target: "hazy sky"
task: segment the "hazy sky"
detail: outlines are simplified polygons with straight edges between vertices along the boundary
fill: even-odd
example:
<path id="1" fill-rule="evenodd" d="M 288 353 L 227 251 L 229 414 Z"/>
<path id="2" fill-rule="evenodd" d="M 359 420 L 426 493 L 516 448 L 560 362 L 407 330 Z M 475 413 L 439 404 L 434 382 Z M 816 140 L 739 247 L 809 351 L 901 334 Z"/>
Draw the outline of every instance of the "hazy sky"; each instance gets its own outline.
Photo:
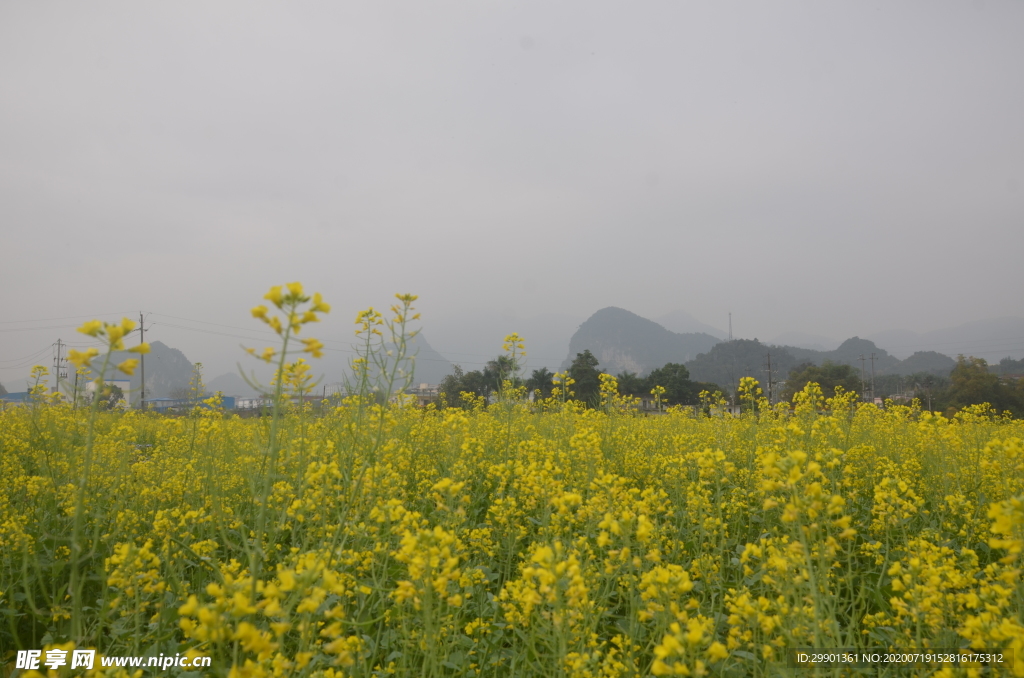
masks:
<path id="1" fill-rule="evenodd" d="M 243 328 L 260 327 L 247 313 L 271 284 L 300 279 L 334 304 L 335 312 L 315 332 L 338 348 L 347 345 L 357 309 L 388 304 L 394 292 L 419 293 L 426 337 L 437 350 L 468 366 L 499 351 L 502 334 L 529 327 L 546 359 L 583 318 L 612 304 L 651 318 L 681 308 L 722 329 L 731 310 L 737 336 L 769 338 L 791 330 L 840 338 L 895 328 L 923 331 L 996 316 L 1024 316 L 1024 6 L 1023 2 L 520 2 L 58 3 L 8 0 L 0 4 L 0 282 L 3 288 L 0 381 L 24 376 L 23 357 L 74 337 L 75 315 L 114 318 L 147 310 L 157 338 L 207 364 L 211 377 L 233 368 Z M 348 355 L 336 351 L 323 365 L 330 375 Z"/>

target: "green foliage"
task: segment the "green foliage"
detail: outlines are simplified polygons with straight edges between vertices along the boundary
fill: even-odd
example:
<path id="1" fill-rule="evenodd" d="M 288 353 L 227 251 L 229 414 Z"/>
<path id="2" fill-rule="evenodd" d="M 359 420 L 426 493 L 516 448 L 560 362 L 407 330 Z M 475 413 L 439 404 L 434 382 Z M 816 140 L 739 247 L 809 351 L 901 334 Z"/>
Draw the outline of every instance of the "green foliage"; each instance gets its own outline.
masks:
<path id="1" fill-rule="evenodd" d="M 784 400 L 792 400 L 794 394 L 800 391 L 809 383 L 817 383 L 825 395 L 829 397 L 833 395 L 837 386 L 848 392 L 861 392 L 861 378 L 859 372 L 849 365 L 845 364 L 838 364 L 827 361 L 822 365 L 817 366 L 806 362 L 790 371 L 783 393 Z"/>
<path id="2" fill-rule="evenodd" d="M 552 391 L 554 374 L 549 371 L 545 366 L 541 368 L 533 371 L 530 377 L 526 382 L 528 392 L 540 391 L 540 397 L 545 398 L 550 397 Z"/>
<path id="3" fill-rule="evenodd" d="M 661 401 L 670 405 L 699 405 L 699 392 L 704 391 L 712 392 L 720 390 L 718 385 L 706 382 L 691 381 L 688 370 L 684 365 L 676 363 L 667 363 L 663 367 L 655 369 L 645 377 L 641 377 L 634 373 L 626 371 L 616 376 L 620 395 L 648 397 L 656 386 L 662 386 L 666 392 L 659 397 Z"/>
<path id="4" fill-rule="evenodd" d="M 577 355 L 569 369 L 569 375 L 574 381 L 575 398 L 589 405 L 595 405 L 600 399 L 600 373 L 598 369 L 599 361 L 588 349 Z"/>
<path id="5" fill-rule="evenodd" d="M 453 368 L 453 372 L 444 378 L 439 385 L 439 390 L 442 401 L 449 407 L 470 407 L 462 398 L 462 393 L 471 393 L 485 398 L 489 397 L 492 390 L 482 372 L 478 370 L 464 372 L 460 365 L 455 364 Z"/>
<path id="6" fill-rule="evenodd" d="M 990 369 L 1001 375 L 1024 375 L 1024 359 L 1020 359 L 1016 360 L 1008 356 L 1004 358 L 996 365 L 990 367 Z"/>
<path id="7" fill-rule="evenodd" d="M 650 388 L 646 386 L 647 382 L 644 378 L 639 377 L 636 373 L 625 371 L 615 376 L 617 381 L 620 394 L 628 396 L 643 396 L 649 393 Z"/>
<path id="8" fill-rule="evenodd" d="M 701 355 L 686 364 L 692 379 L 721 385 L 724 391 L 734 392 L 738 386 L 740 379 L 745 376 L 763 375 L 762 371 L 766 356 L 770 351 L 773 369 L 781 375 L 787 375 L 798 363 L 790 347 L 768 346 L 756 340 L 736 339 L 732 341 L 720 343 L 707 353 Z"/>
<path id="9" fill-rule="evenodd" d="M 514 386 L 518 386 L 520 366 L 517 361 L 507 355 L 500 355 L 487 363 L 482 373 L 483 380 L 487 385 L 491 386 L 492 390 L 499 390 L 504 380 L 512 381 Z"/>
<path id="10" fill-rule="evenodd" d="M 960 355 L 951 375 L 951 384 L 948 390 L 946 399 L 949 407 L 959 410 L 967 406 L 988 403 L 997 411 L 1009 411 L 1020 417 L 1024 412 L 1024 379 L 1005 384 L 997 375 L 990 372 L 987 363 L 984 359 Z"/>
<path id="11" fill-rule="evenodd" d="M 663 367 L 653 370 L 645 380 L 650 387 L 661 386 L 665 388 L 665 393 L 662 400 L 670 405 L 684 404 L 689 405 L 697 404 L 700 390 L 695 382 L 690 380 L 688 370 L 684 365 L 675 363 L 667 363 Z"/>
<path id="12" fill-rule="evenodd" d="M 109 384 L 105 386 L 99 401 L 99 406 L 101 410 L 112 410 L 120 406 L 122 402 L 127 402 L 123 391 L 119 386 Z"/>
<path id="13" fill-rule="evenodd" d="M 446 406 L 467 408 L 471 406 L 462 398 L 461 393 L 471 393 L 486 400 L 501 389 L 504 381 L 510 381 L 514 387 L 522 385 L 519 375 L 519 362 L 507 355 L 500 355 L 486 364 L 483 370 L 464 371 L 459 365 L 454 365 L 452 373 L 444 378 L 439 385 L 439 391 Z M 547 390 L 550 394 L 550 378 Z"/>
<path id="14" fill-rule="evenodd" d="M 942 376 L 927 372 L 920 372 L 908 375 L 890 374 L 876 376 L 875 387 L 876 395 L 884 399 L 889 398 L 899 400 L 901 395 L 906 401 L 913 397 L 917 397 L 925 408 L 930 408 L 930 404 L 934 404 L 949 386 L 950 380 L 948 376 Z"/>

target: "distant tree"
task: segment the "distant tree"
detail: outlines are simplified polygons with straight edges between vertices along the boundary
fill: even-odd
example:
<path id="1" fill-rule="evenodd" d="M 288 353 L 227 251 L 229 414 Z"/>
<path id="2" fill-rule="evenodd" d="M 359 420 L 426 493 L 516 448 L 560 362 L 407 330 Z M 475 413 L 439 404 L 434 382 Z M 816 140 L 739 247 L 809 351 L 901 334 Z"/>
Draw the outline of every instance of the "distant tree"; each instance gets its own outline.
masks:
<path id="1" fill-rule="evenodd" d="M 943 376 L 930 372 L 918 372 L 911 374 L 888 374 L 876 376 L 876 395 L 883 398 L 906 399 L 912 396 L 917 397 L 925 408 L 929 408 L 932 403 L 942 400 L 940 395 L 949 385 L 950 381 L 948 376 Z"/>
<path id="2" fill-rule="evenodd" d="M 502 383 L 506 380 L 512 381 L 514 386 L 519 385 L 519 366 L 507 355 L 499 355 L 495 359 L 488 361 L 482 373 L 485 381 L 496 391 L 501 388 Z"/>
<path id="3" fill-rule="evenodd" d="M 444 377 L 439 384 L 439 394 L 442 401 L 449 407 L 455 407 L 460 405 L 460 395 L 462 388 L 462 383 L 464 376 L 464 372 L 459 364 L 454 364 L 452 373 Z"/>
<path id="4" fill-rule="evenodd" d="M 545 398 L 550 397 L 553 386 L 553 375 L 545 366 L 533 371 L 530 377 L 526 382 L 528 392 L 540 391 L 540 397 Z"/>
<path id="5" fill-rule="evenodd" d="M 645 380 L 640 377 L 634 372 L 624 371 L 616 376 L 620 394 L 627 396 L 641 396 L 645 395 L 649 392 L 649 388 L 645 389 Z"/>
<path id="6" fill-rule="evenodd" d="M 862 387 L 860 377 L 855 368 L 849 365 L 832 363 L 826 360 L 820 367 L 810 363 L 804 363 L 792 369 L 787 377 L 783 395 L 784 400 L 791 400 L 795 393 L 802 390 L 807 384 L 813 382 L 818 384 L 821 388 L 823 395 L 827 398 L 834 395 L 836 386 L 840 386 L 846 391 L 860 392 Z"/>
<path id="7" fill-rule="evenodd" d="M 913 386 L 915 397 L 930 411 L 946 409 L 947 404 L 949 387 L 951 383 L 951 379 L 929 374 L 914 375 Z"/>
<path id="8" fill-rule="evenodd" d="M 665 388 L 665 393 L 661 400 L 669 405 L 688 405 L 697 404 L 699 390 L 696 383 L 689 379 L 689 372 L 684 365 L 675 363 L 667 363 L 663 367 L 653 370 L 645 379 L 645 385 L 648 392 L 656 386 L 661 386 Z"/>
<path id="9" fill-rule="evenodd" d="M 571 387 L 575 394 L 575 398 L 590 406 L 594 406 L 599 402 L 600 394 L 600 373 L 598 369 L 599 362 L 588 348 L 577 355 L 569 369 L 569 375 L 575 382 Z"/>
<path id="10" fill-rule="evenodd" d="M 103 410 L 112 410 L 120 406 L 121 401 L 126 402 L 124 393 L 122 389 L 115 385 L 108 384 L 104 388 L 99 401 L 99 408 Z"/>
<path id="11" fill-rule="evenodd" d="M 469 392 L 488 399 L 495 390 L 497 385 L 494 379 L 483 372 L 478 370 L 473 370 L 464 375 L 461 385 L 461 392 Z"/>
<path id="12" fill-rule="evenodd" d="M 458 365 L 454 365 L 452 374 L 446 376 L 439 385 L 439 393 L 448 407 L 465 407 L 466 405 L 462 398 L 462 393 L 466 392 L 487 398 L 496 390 L 498 384 L 496 376 L 499 372 L 494 370 L 489 373 L 477 370 L 466 372 Z"/>
<path id="13" fill-rule="evenodd" d="M 946 394 L 950 408 L 961 409 L 968 405 L 988 403 L 998 411 L 1008 410 L 1018 416 L 1024 415 L 1024 387 L 1019 383 L 1004 384 L 997 375 L 990 372 L 987 363 L 984 359 L 959 355 L 957 363 L 950 376 L 951 384 Z"/>
<path id="14" fill-rule="evenodd" d="M 4 387 L 2 383 L 0 383 L 0 396 L 6 395 L 8 393 L 6 389 Z"/>
<path id="15" fill-rule="evenodd" d="M 1008 356 L 999 361 L 997 366 L 990 367 L 1000 375 L 1024 375 L 1024 359 L 1015 360 Z"/>

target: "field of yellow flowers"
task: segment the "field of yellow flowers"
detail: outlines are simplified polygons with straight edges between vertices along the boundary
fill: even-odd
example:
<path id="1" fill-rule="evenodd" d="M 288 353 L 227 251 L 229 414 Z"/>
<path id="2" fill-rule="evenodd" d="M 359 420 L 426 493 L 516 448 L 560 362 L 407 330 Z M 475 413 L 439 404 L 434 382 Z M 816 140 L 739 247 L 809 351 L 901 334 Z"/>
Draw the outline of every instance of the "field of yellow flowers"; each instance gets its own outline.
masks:
<path id="1" fill-rule="evenodd" d="M 876 407 L 841 395 L 826 401 L 811 385 L 788 407 L 751 399 L 744 415 L 682 411 L 646 417 L 613 396 L 591 410 L 563 398 L 528 404 L 514 388 L 496 403 L 469 409 L 417 408 L 355 396 L 335 407 L 314 410 L 281 402 L 275 416 L 242 419 L 209 407 L 178 418 L 138 412 L 106 413 L 54 402 L 0 411 L 0 665 L 12 669 L 17 649 L 94 648 L 104 655 L 209 655 L 214 676 L 523 676 L 1024 675 L 1024 612 L 1020 557 L 1024 542 L 1024 424 L 975 407 L 949 419 L 906 406 Z M 1016 652 L 1016 664 L 994 671 L 951 667 L 790 669 L 786 648 L 831 648 L 997 648 Z M 301 368 L 275 384 L 279 396 L 302 382 Z M 360 316 L 370 334 L 378 319 Z"/>

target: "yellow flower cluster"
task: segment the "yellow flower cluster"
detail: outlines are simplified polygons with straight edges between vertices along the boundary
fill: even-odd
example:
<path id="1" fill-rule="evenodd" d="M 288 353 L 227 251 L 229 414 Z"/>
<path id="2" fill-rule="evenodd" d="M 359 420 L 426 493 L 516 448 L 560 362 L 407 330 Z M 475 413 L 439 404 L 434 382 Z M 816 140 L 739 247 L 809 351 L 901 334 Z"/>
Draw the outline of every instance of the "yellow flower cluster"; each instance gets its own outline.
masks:
<path id="1" fill-rule="evenodd" d="M 77 331 L 106 343 L 109 351 L 121 351 L 125 350 L 123 342 L 124 337 L 135 329 L 136 323 L 128 318 L 123 318 L 121 322 L 116 324 L 102 322 L 98 320 L 87 321 Z M 68 360 L 79 369 L 90 368 L 92 360 L 100 354 L 99 348 L 91 347 L 82 352 L 72 348 L 68 354 Z M 117 368 L 125 374 L 132 375 L 139 364 L 138 359 L 130 358 L 118 363 Z M 149 353 L 150 349 L 148 343 L 141 343 L 127 349 L 129 353 L 142 354 Z"/>
<path id="2" fill-rule="evenodd" d="M 302 284 L 296 281 L 283 286 L 273 286 L 264 298 L 272 303 L 283 315 L 269 315 L 270 311 L 266 305 L 259 305 L 251 309 L 252 316 L 260 320 L 285 340 L 282 348 L 267 347 L 258 356 L 254 348 L 245 349 L 252 355 L 269 363 L 277 356 L 287 351 L 287 344 L 292 335 L 298 335 L 305 324 L 321 321 L 317 313 L 330 313 L 330 305 L 324 302 L 320 293 L 314 293 L 311 297 L 305 294 Z M 309 337 L 299 340 L 304 346 L 303 351 L 317 358 L 321 357 L 324 346 L 318 339 Z"/>
<path id="3" fill-rule="evenodd" d="M 793 407 L 767 407 L 754 381 L 744 383 L 748 405 L 740 417 L 712 407 L 700 413 L 677 408 L 656 417 L 619 404 L 606 377 L 604 407 L 586 409 L 570 401 L 571 379 L 562 374 L 552 398 L 529 402 L 513 387 L 501 402 L 469 410 L 421 409 L 361 394 L 318 410 L 285 407 L 271 419 L 243 418 L 211 408 L 185 418 L 137 412 L 89 412 L 58 402 L 0 411 L 0 641 L 0 648 L 33 649 L 40 638 L 97 649 L 105 655 L 189 653 L 213 657 L 212 675 L 234 678 L 380 676 L 550 676 L 598 677 L 788 675 L 787 647 L 1013 649 L 1016 661 L 1006 675 L 1024 675 L 1024 423 L 975 411 L 947 420 L 912 407 L 859 404 L 844 394 L 826 400 L 814 386 L 798 393 Z M 267 293 L 270 306 L 253 312 L 285 339 L 328 309 L 320 298 L 290 284 Z M 360 336 L 380 337 L 412 319 L 412 295 L 401 295 L 390 320 L 371 310 L 359 315 Z M 281 361 L 280 384 L 287 393 L 309 389 L 308 365 Z M 116 351 L 130 324 L 85 326 Z M 509 335 L 507 351 L 522 356 L 523 339 Z M 370 350 L 365 365 L 387 364 Z"/>

